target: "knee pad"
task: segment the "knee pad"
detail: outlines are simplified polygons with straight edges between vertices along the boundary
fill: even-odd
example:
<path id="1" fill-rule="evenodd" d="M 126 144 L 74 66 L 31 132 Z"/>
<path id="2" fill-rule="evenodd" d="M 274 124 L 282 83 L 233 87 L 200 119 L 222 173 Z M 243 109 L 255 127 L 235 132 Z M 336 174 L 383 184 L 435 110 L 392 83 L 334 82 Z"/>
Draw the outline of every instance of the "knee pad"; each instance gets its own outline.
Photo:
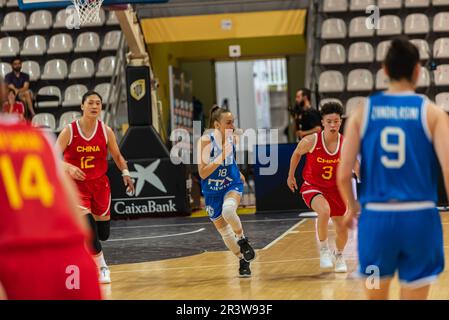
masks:
<path id="1" fill-rule="evenodd" d="M 100 253 L 102 251 L 102 247 L 100 242 L 99 240 L 98 233 L 97 224 L 94 218 L 91 214 L 87 214 L 87 218 L 89 223 L 89 225 L 92 231 L 92 239 L 91 237 L 92 242 L 91 242 L 93 253 L 96 254 Z"/>
<path id="2" fill-rule="evenodd" d="M 228 198 L 224 200 L 222 207 L 222 214 L 225 219 L 225 220 L 233 215 L 236 215 L 236 212 L 238 207 L 236 199 L 232 198 Z"/>
<path id="3" fill-rule="evenodd" d="M 228 224 L 226 227 L 218 229 L 218 231 L 221 235 L 223 239 L 231 239 L 235 237 L 235 234 L 230 225 Z"/>
<path id="4" fill-rule="evenodd" d="M 96 221 L 98 233 L 99 240 L 104 241 L 105 241 L 109 238 L 110 232 L 110 221 Z"/>
<path id="5" fill-rule="evenodd" d="M 234 232 L 229 224 L 226 227 L 218 229 L 218 231 L 220 234 L 227 248 L 236 255 L 238 256 L 240 253 L 240 247 L 237 242 L 237 239 Z"/>

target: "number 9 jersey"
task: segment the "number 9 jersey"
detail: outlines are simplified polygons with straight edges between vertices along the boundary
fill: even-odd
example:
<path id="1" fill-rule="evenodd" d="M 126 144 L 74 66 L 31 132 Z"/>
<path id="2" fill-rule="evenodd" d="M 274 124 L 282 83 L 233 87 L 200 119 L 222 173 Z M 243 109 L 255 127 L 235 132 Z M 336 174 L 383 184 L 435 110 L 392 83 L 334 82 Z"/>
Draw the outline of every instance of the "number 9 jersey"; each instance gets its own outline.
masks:
<path id="1" fill-rule="evenodd" d="M 360 201 L 362 205 L 367 203 L 374 202 L 437 201 L 437 161 L 428 126 L 426 113 L 428 101 L 426 97 L 411 92 L 398 94 L 391 94 L 383 92 L 369 97 L 367 103 L 361 128 L 361 178 Z"/>

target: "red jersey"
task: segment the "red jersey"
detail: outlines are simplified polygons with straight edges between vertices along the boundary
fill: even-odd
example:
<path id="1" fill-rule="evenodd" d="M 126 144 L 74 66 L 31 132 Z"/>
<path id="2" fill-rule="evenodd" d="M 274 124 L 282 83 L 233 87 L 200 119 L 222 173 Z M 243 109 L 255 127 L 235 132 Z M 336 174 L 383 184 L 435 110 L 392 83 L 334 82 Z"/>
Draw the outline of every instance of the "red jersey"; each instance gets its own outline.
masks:
<path id="1" fill-rule="evenodd" d="M 17 113 L 23 115 L 24 115 L 25 111 L 25 109 L 23 103 L 19 102 L 16 102 L 13 106 L 11 111 L 11 105 L 7 102 L 6 101 L 3 105 L 3 112 L 6 113 Z"/>
<path id="2" fill-rule="evenodd" d="M 27 248 L 50 244 L 54 246 L 75 243 L 84 243 L 85 235 L 67 209 L 67 198 L 59 174 L 63 171 L 58 169 L 58 159 L 52 148 L 53 142 L 40 130 L 27 125 L 0 119 L 0 256 L 8 250 L 12 252 L 22 247 Z"/>
<path id="3" fill-rule="evenodd" d="M 106 127 L 102 121 L 97 120 L 96 126 L 91 137 L 85 137 L 83 134 L 79 124 L 79 120 L 73 122 L 68 126 L 70 130 L 70 135 L 71 137 L 68 145 L 64 152 L 64 161 L 65 161 L 81 169 L 86 175 L 85 181 L 96 179 L 105 175 L 108 169 L 107 154 L 107 138 Z"/>
<path id="4" fill-rule="evenodd" d="M 336 180 L 336 173 L 338 164 L 340 161 L 340 153 L 343 140 L 343 135 L 338 134 L 337 148 L 333 153 L 329 152 L 324 142 L 324 130 L 319 133 L 315 133 L 316 138 L 316 142 L 313 148 L 306 156 L 306 163 L 303 170 L 303 178 L 305 183 L 318 187 L 323 190 L 337 189 Z"/>

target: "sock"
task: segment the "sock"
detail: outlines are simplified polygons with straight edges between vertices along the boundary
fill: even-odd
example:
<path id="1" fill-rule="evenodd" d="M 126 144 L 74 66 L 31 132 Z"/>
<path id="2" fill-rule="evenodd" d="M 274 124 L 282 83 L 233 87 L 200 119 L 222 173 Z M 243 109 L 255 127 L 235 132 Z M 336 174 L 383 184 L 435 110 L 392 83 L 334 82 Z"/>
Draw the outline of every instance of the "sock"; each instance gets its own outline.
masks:
<path id="1" fill-rule="evenodd" d="M 106 262 L 105 261 L 104 256 L 102 252 L 101 252 L 95 257 L 97 265 L 100 268 L 105 267 L 107 268 Z"/>
<path id="2" fill-rule="evenodd" d="M 241 235 L 236 235 L 237 239 L 240 240 L 244 239 L 245 237 L 243 231 L 242 231 Z"/>
<path id="3" fill-rule="evenodd" d="M 320 249 L 328 249 L 328 241 L 327 239 L 323 241 L 320 241 Z"/>

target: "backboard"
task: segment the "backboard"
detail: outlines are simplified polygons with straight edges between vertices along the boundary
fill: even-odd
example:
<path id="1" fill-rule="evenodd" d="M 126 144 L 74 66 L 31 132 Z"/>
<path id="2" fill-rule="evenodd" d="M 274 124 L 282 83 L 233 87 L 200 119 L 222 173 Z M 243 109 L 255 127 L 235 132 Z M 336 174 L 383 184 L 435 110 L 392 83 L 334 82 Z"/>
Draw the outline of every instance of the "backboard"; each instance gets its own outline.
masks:
<path id="1" fill-rule="evenodd" d="M 38 9 L 53 8 L 63 8 L 72 5 L 72 1 L 68 0 L 18 0 L 20 10 L 34 9 L 34 10 Z M 166 3 L 170 0 L 104 0 L 103 6 L 123 4 L 131 3 L 130 4 L 136 3 L 143 4 Z"/>

